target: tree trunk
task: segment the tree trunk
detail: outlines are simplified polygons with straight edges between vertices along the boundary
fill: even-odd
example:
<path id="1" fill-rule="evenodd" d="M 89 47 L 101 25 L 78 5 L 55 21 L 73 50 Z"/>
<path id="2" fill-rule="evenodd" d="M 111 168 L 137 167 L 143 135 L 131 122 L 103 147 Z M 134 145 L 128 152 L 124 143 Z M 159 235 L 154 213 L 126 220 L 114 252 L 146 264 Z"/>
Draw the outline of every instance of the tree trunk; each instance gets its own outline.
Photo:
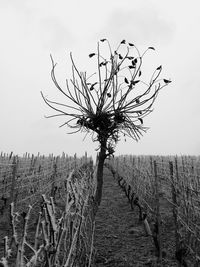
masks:
<path id="1" fill-rule="evenodd" d="M 100 205 L 102 197 L 103 178 L 103 174 L 104 162 L 106 158 L 106 144 L 107 140 L 103 140 L 101 143 L 101 146 L 98 159 L 97 166 L 97 187 L 95 197 L 95 214 L 97 210 L 99 205 Z"/>

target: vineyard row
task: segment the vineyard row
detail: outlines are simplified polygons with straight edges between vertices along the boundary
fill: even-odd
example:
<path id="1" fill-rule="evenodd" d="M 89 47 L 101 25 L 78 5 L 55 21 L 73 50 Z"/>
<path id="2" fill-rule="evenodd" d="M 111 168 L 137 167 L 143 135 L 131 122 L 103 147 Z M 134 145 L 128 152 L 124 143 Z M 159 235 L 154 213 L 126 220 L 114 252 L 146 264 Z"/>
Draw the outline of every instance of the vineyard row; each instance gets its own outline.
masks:
<path id="1" fill-rule="evenodd" d="M 94 252 L 93 249 L 93 239 L 95 226 L 94 219 L 93 204 L 96 185 L 95 176 L 92 160 L 85 155 L 83 158 L 69 157 L 63 154 L 62 157 L 12 157 L 2 156 L 0 163 L 0 175 L 1 187 L 0 191 L 1 203 L 0 238 L 0 266 L 19 267 L 24 266 L 29 267 L 44 266 L 91 266 Z"/>
<path id="2" fill-rule="evenodd" d="M 200 263 L 200 188 L 200 161 L 199 157 L 155 157 L 143 156 L 139 157 L 129 156 L 120 156 L 108 161 L 106 165 L 110 168 L 118 182 L 125 192 L 133 209 L 136 205 L 139 209 L 139 218 L 144 222 L 147 233 L 151 236 L 157 250 L 158 256 L 161 260 L 164 250 L 170 250 L 175 251 L 175 256 L 178 261 L 183 264 L 188 262 L 192 262 L 198 267 Z M 164 232 L 168 232 L 172 235 L 169 242 L 162 237 Z M 169 248 L 171 246 L 174 248 Z"/>

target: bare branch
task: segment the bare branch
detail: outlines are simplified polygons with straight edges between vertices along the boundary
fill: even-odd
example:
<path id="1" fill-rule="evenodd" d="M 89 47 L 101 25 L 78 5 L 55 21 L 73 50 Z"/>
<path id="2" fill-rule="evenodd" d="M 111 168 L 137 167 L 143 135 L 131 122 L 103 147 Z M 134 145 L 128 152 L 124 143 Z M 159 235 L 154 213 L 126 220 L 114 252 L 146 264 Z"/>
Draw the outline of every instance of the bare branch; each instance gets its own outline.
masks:
<path id="1" fill-rule="evenodd" d="M 152 107 L 161 89 L 168 85 L 172 81 L 159 78 L 162 71 L 162 65 L 154 70 L 149 82 L 142 81 L 142 66 L 145 54 L 150 50 L 156 50 L 152 47 L 148 47 L 141 55 L 137 47 L 132 43 L 128 43 L 123 39 L 119 44 L 116 50 L 112 50 L 108 39 L 100 39 L 101 42 L 106 41 L 110 54 L 108 59 L 101 52 L 100 42 L 97 43 L 97 52 L 88 54 L 90 58 L 94 56 L 97 61 L 97 71 L 87 77 L 86 72 L 79 71 L 70 52 L 70 57 L 72 65 L 72 78 L 66 81 L 66 90 L 64 91 L 59 84 L 56 78 L 55 71 L 56 64 L 51 56 L 52 67 L 51 72 L 51 78 L 56 87 L 68 101 L 72 101 L 70 104 L 56 101 L 52 101 L 47 98 L 41 93 L 43 99 L 49 107 L 59 113 L 51 115 L 47 118 L 68 116 L 70 118 L 59 127 L 67 126 L 77 130 L 71 133 L 82 132 L 91 133 L 93 141 L 100 141 L 100 148 L 103 143 L 108 151 L 107 155 L 110 155 L 110 151 L 114 151 L 113 146 L 118 142 L 120 134 L 130 137 L 137 141 L 148 128 L 143 125 L 143 119 L 153 111 Z M 135 88 L 139 85 L 139 90 L 137 94 Z M 91 77 L 93 81 L 90 82 Z"/>

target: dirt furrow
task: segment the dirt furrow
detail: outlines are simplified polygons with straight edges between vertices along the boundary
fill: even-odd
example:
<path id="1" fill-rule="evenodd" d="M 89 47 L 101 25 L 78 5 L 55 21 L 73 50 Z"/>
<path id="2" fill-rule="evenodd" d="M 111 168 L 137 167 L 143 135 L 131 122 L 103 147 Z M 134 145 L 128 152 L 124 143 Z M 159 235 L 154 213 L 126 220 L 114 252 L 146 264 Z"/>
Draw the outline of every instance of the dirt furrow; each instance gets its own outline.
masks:
<path id="1" fill-rule="evenodd" d="M 114 267 L 128 267 L 135 266 L 133 267 L 146 266 L 153 266 L 151 262 L 155 260 L 154 253 L 154 247 L 151 241 L 150 237 L 146 236 L 145 230 L 142 223 L 138 220 L 138 213 L 137 206 L 133 212 L 124 193 L 113 178 L 111 172 L 107 169 L 104 170 L 104 184 L 102 201 L 96 217 L 96 228 L 94 245 L 96 250 L 95 267 L 111 266 Z"/>

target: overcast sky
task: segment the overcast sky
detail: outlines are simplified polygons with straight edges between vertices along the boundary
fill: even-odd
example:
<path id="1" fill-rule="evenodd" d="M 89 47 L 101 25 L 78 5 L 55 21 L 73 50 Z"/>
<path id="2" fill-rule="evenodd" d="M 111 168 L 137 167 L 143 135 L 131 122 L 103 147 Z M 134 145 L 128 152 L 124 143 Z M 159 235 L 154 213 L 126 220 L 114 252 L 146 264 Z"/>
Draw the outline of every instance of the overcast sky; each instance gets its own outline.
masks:
<path id="1" fill-rule="evenodd" d="M 64 121 L 58 118 L 45 119 L 43 115 L 51 115 L 52 111 L 45 105 L 40 95 L 41 90 L 52 99 L 57 95 L 56 89 L 53 85 L 50 77 L 51 63 L 49 54 L 52 54 L 58 64 L 57 71 L 59 80 L 64 84 L 65 78 L 71 78 L 69 54 L 72 50 L 75 60 L 82 71 L 90 70 L 88 54 L 95 51 L 98 39 L 107 38 L 114 48 L 122 39 L 135 43 L 140 50 L 153 45 L 157 49 L 145 58 L 153 70 L 161 64 L 163 68 L 162 78 L 172 79 L 172 83 L 161 91 L 154 106 L 154 111 L 143 122 L 150 128 L 138 143 L 130 139 L 124 142 L 123 137 L 117 146 L 116 154 L 199 154 L 200 148 L 200 125 L 199 121 L 200 109 L 200 18 L 199 14 L 200 6 L 199 0 L 129 0 L 120 1 L 116 0 L 75 0 L 71 1 L 63 0 L 0 0 L 0 120 L 1 126 L 0 131 L 1 151 L 22 154 L 26 152 L 46 154 L 53 153 L 60 154 L 64 151 L 72 156 L 75 152 L 80 156 L 87 150 L 89 155 L 93 154 L 98 143 L 93 143 L 88 136 L 83 142 L 84 134 L 67 135 L 69 129 L 58 127 Z"/>

